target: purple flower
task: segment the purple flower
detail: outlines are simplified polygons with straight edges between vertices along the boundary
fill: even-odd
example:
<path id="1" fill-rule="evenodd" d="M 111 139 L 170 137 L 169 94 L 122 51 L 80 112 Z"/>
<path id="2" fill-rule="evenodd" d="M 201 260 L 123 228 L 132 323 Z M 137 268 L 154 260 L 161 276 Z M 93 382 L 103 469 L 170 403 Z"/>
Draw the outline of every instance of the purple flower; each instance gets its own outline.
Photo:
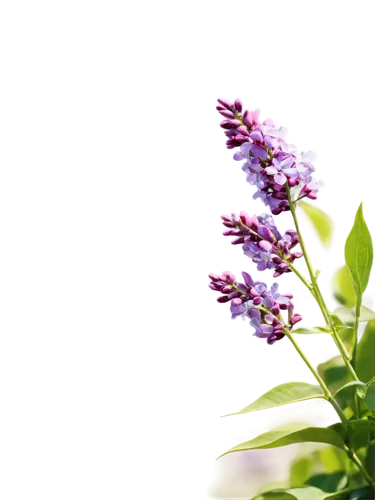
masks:
<path id="1" fill-rule="evenodd" d="M 237 99 L 233 104 L 230 100 L 218 99 L 219 105 L 217 109 L 226 119 L 219 124 L 225 129 L 227 138 L 226 144 L 228 149 L 240 148 L 234 155 L 234 159 L 238 161 L 244 161 L 242 168 L 247 175 L 247 181 L 257 188 L 254 198 L 260 198 L 271 211 L 275 215 L 290 209 L 288 195 L 289 189 L 293 200 L 305 197 L 316 199 L 321 182 L 316 182 L 310 174 L 316 170 L 312 163 L 316 158 L 316 154 L 310 151 L 306 153 L 297 151 L 295 147 L 284 140 L 287 131 L 284 127 L 277 128 L 272 120 L 259 121 L 260 110 L 242 112 L 242 103 Z"/>
<path id="2" fill-rule="evenodd" d="M 247 213 L 242 211 L 239 215 L 232 213 L 231 216 L 222 215 L 224 227 L 230 228 L 222 233 L 226 236 L 236 236 L 231 244 L 242 244 L 243 252 L 257 264 L 257 268 L 260 272 L 266 269 L 274 269 L 274 278 L 291 271 L 290 266 L 296 258 L 303 256 L 302 252 L 292 252 L 292 249 L 300 242 L 297 233 L 293 230 L 289 230 L 285 232 L 284 236 L 281 236 L 274 223 L 272 216 L 267 214 L 262 214 L 258 217 L 254 214 L 251 218 Z"/>
<path id="3" fill-rule="evenodd" d="M 254 329 L 254 335 L 260 338 L 266 338 L 268 343 L 271 344 L 285 336 L 284 328 L 291 330 L 295 324 L 302 319 L 302 316 L 293 313 L 294 306 L 290 300 L 294 297 L 289 293 L 281 295 L 278 291 L 278 284 L 273 284 L 269 290 L 264 282 L 254 281 L 248 273 L 243 272 L 244 283 L 237 282 L 234 274 L 226 270 L 222 275 L 214 274 L 210 274 L 210 288 L 223 294 L 217 299 L 220 303 L 231 301 L 230 310 L 234 319 L 239 316 L 250 318 L 250 324 Z M 281 315 L 281 310 L 288 310 L 288 322 L 287 325 Z"/>

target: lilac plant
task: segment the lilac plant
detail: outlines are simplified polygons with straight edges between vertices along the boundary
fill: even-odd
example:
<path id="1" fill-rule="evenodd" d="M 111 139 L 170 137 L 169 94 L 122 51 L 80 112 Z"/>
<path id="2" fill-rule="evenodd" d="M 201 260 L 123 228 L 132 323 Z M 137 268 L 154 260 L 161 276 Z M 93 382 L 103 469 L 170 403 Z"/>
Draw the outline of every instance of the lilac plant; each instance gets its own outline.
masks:
<path id="1" fill-rule="evenodd" d="M 374 498 L 374 494 L 375 412 L 375 313 L 362 306 L 362 296 L 367 286 L 372 265 L 373 251 L 371 237 L 363 217 L 362 203 L 357 212 L 354 224 L 345 244 L 345 265 L 336 276 L 336 296 L 343 306 L 332 313 L 328 308 L 318 284 L 319 271 L 314 270 L 302 236 L 297 215 L 297 206 L 305 207 L 304 197 L 314 201 L 323 183 L 313 178 L 315 154 L 310 151 L 300 152 L 285 140 L 286 128 L 277 128 L 271 119 L 260 121 L 260 111 L 243 110 L 242 101 L 218 99 L 217 111 L 225 118 L 219 125 L 225 130 L 227 149 L 235 149 L 234 160 L 243 162 L 242 168 L 247 175 L 247 181 L 256 188 L 254 199 L 260 198 L 274 216 L 290 210 L 295 228 L 287 230 L 282 237 L 271 214 L 250 215 L 243 211 L 221 216 L 225 228 L 224 235 L 234 237 L 232 245 L 242 245 L 243 253 L 252 260 L 259 272 L 271 270 L 275 279 L 286 273 L 294 273 L 310 291 L 321 311 L 325 324 L 319 327 L 293 328 L 303 317 L 294 311 L 293 297 L 291 293 L 279 292 L 278 282 L 269 287 L 264 281 L 255 280 L 246 272 L 242 272 L 243 282 L 237 280 L 232 272 L 226 271 L 221 274 L 210 274 L 209 287 L 220 294 L 217 302 L 230 304 L 232 318 L 242 317 L 249 320 L 254 336 L 265 340 L 271 345 L 285 337 L 289 340 L 314 376 L 318 385 L 295 382 L 278 385 L 239 412 L 244 413 L 318 397 L 327 400 L 337 412 L 340 422 L 326 428 L 295 425 L 295 429 L 278 430 L 278 438 L 271 432 L 236 446 L 226 453 L 267 448 L 308 441 L 325 443 L 333 446 L 349 459 L 342 468 L 342 480 L 328 491 L 326 482 L 333 479 L 328 472 L 321 482 L 315 476 L 296 489 L 294 483 L 283 489 L 273 490 L 254 497 L 254 499 L 281 498 L 321 500 L 332 498 Z M 295 334 L 312 334 L 323 333 L 331 335 L 341 356 L 319 366 L 317 370 L 313 367 L 295 339 Z M 309 274 L 308 279 L 297 269 L 295 260 L 301 257 L 305 260 Z M 368 321 L 363 338 L 358 342 L 358 326 L 360 321 Z M 313 214 L 319 212 L 321 221 L 323 212 L 308 204 L 306 211 L 314 222 Z M 332 369 L 341 365 L 340 373 Z"/>

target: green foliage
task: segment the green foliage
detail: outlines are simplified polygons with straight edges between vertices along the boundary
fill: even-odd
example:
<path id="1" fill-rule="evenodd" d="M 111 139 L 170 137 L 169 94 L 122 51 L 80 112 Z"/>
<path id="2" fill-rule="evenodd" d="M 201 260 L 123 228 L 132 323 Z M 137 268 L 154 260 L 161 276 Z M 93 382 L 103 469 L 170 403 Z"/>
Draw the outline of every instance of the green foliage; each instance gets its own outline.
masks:
<path id="1" fill-rule="evenodd" d="M 371 436 L 374 430 L 374 424 L 370 420 L 364 419 L 359 419 L 357 420 L 351 420 L 347 427 L 347 431 L 348 441 L 351 449 L 355 451 L 363 447 L 367 447 L 370 442 Z"/>
<path id="2" fill-rule="evenodd" d="M 302 382 L 288 382 L 280 385 L 268 391 L 254 402 L 247 406 L 239 412 L 233 413 L 225 416 L 240 414 L 261 410 L 296 402 L 317 398 L 325 398 L 324 394 L 320 386 L 313 385 Z"/>
<path id="3" fill-rule="evenodd" d="M 352 381 L 350 374 L 341 356 L 337 356 L 324 363 L 318 365 L 317 369 L 319 374 L 327 385 L 329 389 L 332 393 L 335 393 L 342 387 L 346 384 Z"/>
<path id="4" fill-rule="evenodd" d="M 366 382 L 370 381 L 375 375 L 375 365 L 374 361 L 375 353 L 375 320 L 371 320 L 366 326 L 365 330 L 357 348 L 357 355 L 356 368 L 357 374 L 361 381 Z"/>
<path id="5" fill-rule="evenodd" d="M 310 328 L 300 328 L 293 330 L 293 333 L 296 334 L 316 334 L 327 333 L 331 333 L 331 331 L 329 328 L 323 327 L 312 327 Z"/>
<path id="6" fill-rule="evenodd" d="M 345 444 L 340 434 L 335 431 L 332 427 L 325 428 L 321 427 L 307 427 L 304 425 L 294 424 L 282 429 L 280 429 L 267 432 L 249 441 L 244 442 L 232 448 L 222 455 L 223 456 L 229 453 L 240 451 L 259 449 L 266 449 L 279 447 L 297 443 L 310 442 L 314 442 L 330 444 L 339 448 L 345 449 Z"/>
<path id="7" fill-rule="evenodd" d="M 343 305 L 347 307 L 351 307 L 355 306 L 356 302 L 356 298 L 353 287 L 352 278 L 348 266 L 345 265 L 336 271 L 333 277 L 333 292 L 336 299 Z"/>
<path id="8" fill-rule="evenodd" d="M 314 227 L 323 245 L 327 247 L 330 245 L 332 238 L 334 226 L 332 219 L 323 211 L 315 206 L 304 202 L 299 202 L 299 207 L 301 207 L 310 220 Z"/>
<path id="9" fill-rule="evenodd" d="M 371 237 L 363 216 L 362 202 L 357 211 L 353 227 L 346 241 L 345 248 L 345 260 L 351 274 L 355 293 L 358 298 L 360 298 L 364 292 L 367 286 L 373 261 L 373 249 Z"/>
<path id="10" fill-rule="evenodd" d="M 365 403 L 367 408 L 371 411 L 375 411 L 375 381 L 373 377 L 367 384 L 365 393 L 364 398 Z"/>
<path id="11" fill-rule="evenodd" d="M 348 325 L 354 325 L 356 313 L 355 315 L 355 308 L 340 307 L 334 310 L 334 315 L 340 319 L 343 324 Z M 361 306 L 359 320 L 359 322 L 366 322 L 375 319 L 375 313 L 365 306 Z"/>
<path id="12" fill-rule="evenodd" d="M 303 486 L 305 487 L 287 489 L 283 490 L 276 490 L 269 492 L 265 492 L 253 498 L 252 500 L 323 500 L 328 496 L 325 492 L 315 487 L 311 486 Z"/>

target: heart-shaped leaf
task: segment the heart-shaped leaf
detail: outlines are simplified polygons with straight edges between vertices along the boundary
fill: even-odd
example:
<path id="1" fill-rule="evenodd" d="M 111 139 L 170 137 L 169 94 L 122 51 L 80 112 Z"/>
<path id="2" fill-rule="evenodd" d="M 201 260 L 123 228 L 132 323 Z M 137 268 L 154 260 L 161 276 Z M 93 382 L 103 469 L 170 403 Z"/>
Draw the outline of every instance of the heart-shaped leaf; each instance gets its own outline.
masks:
<path id="1" fill-rule="evenodd" d="M 333 277 L 333 290 L 335 298 L 343 305 L 347 307 L 352 307 L 356 305 L 356 296 L 354 292 L 352 278 L 348 267 L 345 265 L 336 271 Z"/>
<path id="2" fill-rule="evenodd" d="M 375 375 L 375 365 L 374 361 L 375 353 L 375 320 L 368 322 L 362 337 L 358 344 L 357 348 L 356 363 L 356 371 L 359 378 L 361 380 L 364 382 L 369 382 Z"/>
<path id="3" fill-rule="evenodd" d="M 310 384 L 302 382 L 288 382 L 275 387 L 267 392 L 255 401 L 238 412 L 230 414 L 225 416 L 240 414 L 261 410 L 292 403 L 317 398 L 325 398 L 324 394 L 320 386 Z"/>
<path id="4" fill-rule="evenodd" d="M 312 223 L 323 245 L 327 247 L 330 245 L 332 238 L 334 226 L 332 219 L 323 211 L 314 205 L 303 202 L 299 202 L 298 206 L 301 207 Z"/>
<path id="5" fill-rule="evenodd" d="M 331 427 L 326 428 L 318 427 L 308 427 L 294 424 L 293 426 L 288 426 L 287 428 L 270 431 L 263 434 L 249 441 L 244 442 L 232 448 L 220 456 L 219 458 L 227 454 L 234 452 L 258 449 L 266 449 L 279 447 L 297 443 L 308 442 L 316 442 L 329 444 L 345 450 L 345 444 L 341 436 Z"/>
<path id="6" fill-rule="evenodd" d="M 351 274 L 355 293 L 358 298 L 360 298 L 364 292 L 367 286 L 373 261 L 373 249 L 371 236 L 368 229 L 363 216 L 362 202 L 357 211 L 354 223 L 346 241 L 345 248 L 345 260 Z"/>

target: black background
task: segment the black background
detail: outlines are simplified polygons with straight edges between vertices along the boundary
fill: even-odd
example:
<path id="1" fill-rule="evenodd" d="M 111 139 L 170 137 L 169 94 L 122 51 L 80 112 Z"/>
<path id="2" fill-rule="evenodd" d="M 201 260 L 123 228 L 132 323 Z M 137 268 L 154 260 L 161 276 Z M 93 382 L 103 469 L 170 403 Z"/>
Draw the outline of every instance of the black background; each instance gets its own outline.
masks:
<path id="1" fill-rule="evenodd" d="M 239 190 L 239 177 L 233 177 L 230 161 L 224 161 L 223 146 L 216 143 L 216 114 L 208 111 L 208 96 L 216 96 L 216 87 L 207 87 L 206 92 L 195 100 L 196 115 L 188 125 L 195 125 L 190 136 L 191 153 L 186 170 L 187 199 L 190 206 L 188 210 L 188 234 L 193 237 L 193 242 L 188 244 L 187 260 L 193 274 L 188 280 L 197 286 L 188 286 L 195 298 L 191 315 L 189 340 L 188 381 L 191 395 L 183 425 L 190 429 L 194 445 L 193 458 L 196 481 L 208 481 L 212 468 L 208 464 L 208 456 L 216 456 L 216 450 L 232 437 L 232 432 L 247 432 L 250 419 L 241 416 L 241 424 L 216 424 L 216 408 L 237 407 L 240 400 L 247 400 L 249 391 L 263 392 L 265 383 L 270 384 L 272 375 L 286 376 L 303 375 L 303 369 L 296 369 L 295 354 L 288 352 L 287 345 L 281 345 L 279 351 L 265 350 L 263 345 L 249 345 L 247 329 L 223 329 L 223 306 L 210 305 L 207 300 L 208 290 L 199 288 L 199 273 L 207 269 L 208 263 L 235 263 L 240 261 L 216 239 L 216 207 L 247 207 L 247 194 Z M 268 87 L 266 91 L 253 93 L 253 86 L 241 87 L 241 82 L 232 82 L 233 87 L 239 85 L 242 95 L 249 95 L 249 101 L 263 103 L 266 111 L 279 111 L 283 120 L 288 120 L 288 126 L 297 128 L 297 144 L 320 144 L 320 150 L 328 152 L 328 161 L 322 161 L 320 175 L 329 175 L 328 202 L 330 207 L 336 207 L 337 223 L 344 223 L 344 217 L 352 214 L 352 200 L 358 200 L 361 192 L 369 192 L 370 214 L 373 214 L 374 186 L 370 167 L 366 167 L 361 159 L 358 138 L 350 132 L 363 118 L 360 111 L 354 116 L 353 108 L 333 99 L 331 94 L 326 94 L 325 101 L 321 93 L 310 92 L 304 96 L 297 94 L 277 94 Z M 313 338 L 313 350 L 326 350 L 325 337 Z M 224 95 L 230 96 L 233 88 L 225 87 Z M 264 424 L 264 418 L 259 416 L 259 425 Z M 257 423 L 256 417 L 251 417 L 251 423 Z M 337 239 L 342 239 L 342 234 L 337 234 Z M 193 472 L 189 464 L 189 476 Z"/>

